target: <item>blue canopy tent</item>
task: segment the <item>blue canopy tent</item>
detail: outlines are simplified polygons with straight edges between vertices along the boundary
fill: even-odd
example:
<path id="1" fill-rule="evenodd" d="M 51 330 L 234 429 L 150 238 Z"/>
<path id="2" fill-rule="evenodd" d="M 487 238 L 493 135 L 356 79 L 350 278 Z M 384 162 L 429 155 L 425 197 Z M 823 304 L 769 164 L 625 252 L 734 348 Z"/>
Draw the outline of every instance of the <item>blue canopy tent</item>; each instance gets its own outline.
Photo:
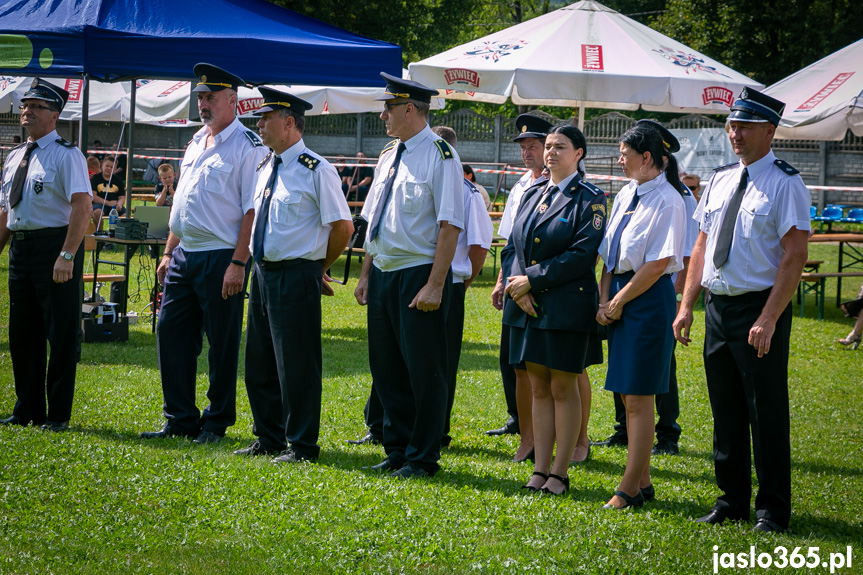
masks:
<path id="1" fill-rule="evenodd" d="M 381 70 L 400 77 L 402 68 L 401 47 L 366 38 L 260 0 L 0 0 L 0 74 L 23 76 L 83 77 L 111 81 L 139 78 L 192 79 L 192 67 L 199 62 L 208 62 L 232 71 L 251 84 L 292 84 L 354 86 L 383 86 Z M 131 143 L 135 106 L 135 85 L 133 81 L 129 138 Z M 86 143 L 86 115 L 81 123 L 80 144 Z M 85 114 L 88 106 L 88 90 L 85 83 L 83 106 Z"/>

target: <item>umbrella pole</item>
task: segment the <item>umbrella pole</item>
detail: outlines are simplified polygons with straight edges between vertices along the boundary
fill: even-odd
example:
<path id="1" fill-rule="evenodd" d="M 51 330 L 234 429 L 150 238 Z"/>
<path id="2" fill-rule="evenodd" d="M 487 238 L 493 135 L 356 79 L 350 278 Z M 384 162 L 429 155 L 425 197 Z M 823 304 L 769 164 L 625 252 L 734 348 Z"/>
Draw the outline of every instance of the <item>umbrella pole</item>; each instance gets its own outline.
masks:
<path id="1" fill-rule="evenodd" d="M 578 129 L 583 132 L 584 128 L 585 118 L 584 120 L 585 112 L 585 107 L 583 103 L 579 103 L 578 122 Z"/>
<path id="2" fill-rule="evenodd" d="M 129 142 L 127 159 L 126 180 L 126 209 L 127 217 L 131 217 L 132 189 L 133 177 L 134 127 L 136 112 L 136 95 L 137 83 L 135 79 L 131 79 L 130 106 L 129 127 L 128 134 Z"/>

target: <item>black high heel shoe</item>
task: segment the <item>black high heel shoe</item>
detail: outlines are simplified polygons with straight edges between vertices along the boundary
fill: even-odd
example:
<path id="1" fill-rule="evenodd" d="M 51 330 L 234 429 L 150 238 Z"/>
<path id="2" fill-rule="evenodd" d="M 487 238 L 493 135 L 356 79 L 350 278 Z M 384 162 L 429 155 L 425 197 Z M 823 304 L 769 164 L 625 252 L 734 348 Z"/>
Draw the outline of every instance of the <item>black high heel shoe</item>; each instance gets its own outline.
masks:
<path id="1" fill-rule="evenodd" d="M 652 501 L 655 497 L 655 491 L 654 486 L 651 484 L 646 487 L 640 489 L 640 493 L 643 498 L 645 502 Z"/>
<path id="2" fill-rule="evenodd" d="M 555 474 L 549 474 L 547 479 L 555 479 L 561 482 L 564 486 L 564 491 L 558 493 L 553 491 L 546 487 L 541 488 L 542 493 L 546 494 L 555 495 L 563 495 L 570 489 L 570 484 L 569 477 L 562 477 Z"/>
<path id="3" fill-rule="evenodd" d="M 620 510 L 632 507 L 639 507 L 643 506 L 645 499 L 641 491 L 634 497 L 630 496 L 624 492 L 617 490 L 614 495 L 621 497 L 626 503 L 626 504 L 620 507 L 616 507 L 610 502 L 604 505 L 601 509 L 609 509 Z"/>
<path id="4" fill-rule="evenodd" d="M 521 489 L 525 489 L 531 492 L 535 492 L 540 491 L 540 488 L 534 487 L 526 484 L 521 486 Z M 546 480 L 548 479 L 549 475 L 539 472 L 534 471 L 531 477 L 538 476 Z"/>
<path id="5" fill-rule="evenodd" d="M 533 462 L 535 458 L 535 450 L 536 449 L 532 448 L 531 449 L 527 454 L 525 457 L 520 459 L 515 456 L 512 461 L 519 463 L 519 462 L 523 462 L 529 460 Z"/>

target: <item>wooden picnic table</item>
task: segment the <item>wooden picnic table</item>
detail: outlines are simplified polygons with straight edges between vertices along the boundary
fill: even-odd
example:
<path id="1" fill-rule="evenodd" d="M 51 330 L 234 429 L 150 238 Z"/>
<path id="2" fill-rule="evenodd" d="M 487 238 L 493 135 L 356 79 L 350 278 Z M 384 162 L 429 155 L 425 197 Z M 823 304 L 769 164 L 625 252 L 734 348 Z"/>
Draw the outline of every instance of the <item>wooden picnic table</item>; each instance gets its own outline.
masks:
<path id="1" fill-rule="evenodd" d="M 837 285 L 836 306 L 838 307 L 841 303 L 841 286 L 842 278 L 853 274 L 842 273 L 847 269 L 857 267 L 863 267 L 863 248 L 858 244 L 863 244 L 863 233 L 826 233 L 824 234 L 812 234 L 809 238 L 809 243 L 837 243 L 839 248 L 838 261 L 838 275 L 832 277 L 837 277 Z"/>

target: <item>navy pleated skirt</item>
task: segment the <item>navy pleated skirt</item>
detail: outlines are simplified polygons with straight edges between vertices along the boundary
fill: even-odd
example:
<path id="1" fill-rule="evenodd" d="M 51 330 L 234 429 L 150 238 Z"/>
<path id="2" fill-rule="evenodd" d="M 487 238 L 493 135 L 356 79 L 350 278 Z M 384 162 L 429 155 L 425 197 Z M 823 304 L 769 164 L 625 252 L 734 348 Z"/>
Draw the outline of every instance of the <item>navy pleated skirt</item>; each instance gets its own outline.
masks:
<path id="1" fill-rule="evenodd" d="M 643 395 L 667 394 L 669 386 L 670 364 L 674 342 L 672 324 L 676 314 L 676 302 L 674 289 L 669 275 L 664 275 L 645 292 L 624 306 L 621 318 L 607 326 L 609 355 L 605 389 L 622 394 Z M 612 275 L 610 295 L 612 297 L 625 286 L 635 273 L 630 273 Z"/>

